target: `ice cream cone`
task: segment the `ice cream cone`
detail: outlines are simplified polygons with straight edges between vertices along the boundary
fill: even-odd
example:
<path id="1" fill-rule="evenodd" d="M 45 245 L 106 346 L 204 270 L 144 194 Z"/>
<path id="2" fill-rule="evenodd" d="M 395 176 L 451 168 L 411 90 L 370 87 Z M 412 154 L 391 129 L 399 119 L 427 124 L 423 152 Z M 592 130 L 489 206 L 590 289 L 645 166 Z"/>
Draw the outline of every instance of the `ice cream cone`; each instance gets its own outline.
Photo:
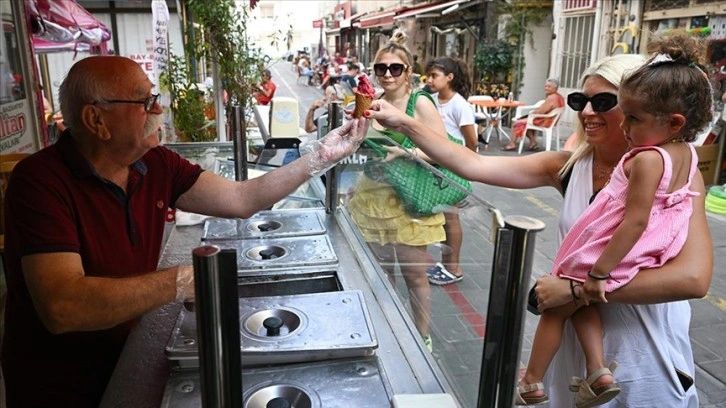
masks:
<path id="1" fill-rule="evenodd" d="M 369 109 L 372 103 L 373 98 L 369 96 L 357 93 L 355 96 L 355 108 L 353 114 L 353 118 L 358 118 L 362 117 L 364 112 Z"/>

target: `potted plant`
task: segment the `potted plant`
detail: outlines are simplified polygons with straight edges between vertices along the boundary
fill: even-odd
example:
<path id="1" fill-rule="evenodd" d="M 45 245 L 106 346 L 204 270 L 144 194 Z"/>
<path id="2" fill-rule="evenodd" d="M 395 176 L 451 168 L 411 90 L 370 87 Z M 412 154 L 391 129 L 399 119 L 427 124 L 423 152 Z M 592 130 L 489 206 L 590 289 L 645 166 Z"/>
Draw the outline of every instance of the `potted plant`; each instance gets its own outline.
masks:
<path id="1" fill-rule="evenodd" d="M 514 58 L 515 46 L 502 38 L 493 42 L 486 42 L 480 43 L 474 56 L 474 65 L 481 74 L 482 78 L 477 87 L 477 91 L 482 94 L 488 94 L 495 98 L 502 97 L 507 97 L 511 88 L 511 71 L 514 65 Z"/>
<path id="2" fill-rule="evenodd" d="M 184 57 L 178 56 L 171 53 L 167 71 L 161 75 L 160 80 L 161 88 L 171 94 L 171 109 L 173 116 L 174 129 L 179 142 L 189 142 L 212 141 L 216 138 L 216 126 L 210 126 L 210 122 L 205 115 L 205 107 L 204 92 L 200 90 L 194 81 L 189 66 Z"/>

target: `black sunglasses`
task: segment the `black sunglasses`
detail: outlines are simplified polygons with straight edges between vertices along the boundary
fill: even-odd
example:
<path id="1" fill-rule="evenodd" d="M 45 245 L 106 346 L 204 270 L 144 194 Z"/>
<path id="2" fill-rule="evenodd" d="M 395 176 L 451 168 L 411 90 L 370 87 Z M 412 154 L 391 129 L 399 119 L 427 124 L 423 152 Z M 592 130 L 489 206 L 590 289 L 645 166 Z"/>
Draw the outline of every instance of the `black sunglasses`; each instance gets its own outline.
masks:
<path id="1" fill-rule="evenodd" d="M 388 65 L 380 63 L 373 65 L 374 72 L 376 76 L 385 76 L 386 72 L 389 71 L 392 77 L 397 77 L 401 76 L 404 70 L 408 68 L 408 66 L 404 64 L 399 63 L 395 63 Z"/>
<path id="2" fill-rule="evenodd" d="M 158 101 L 160 97 L 160 94 L 153 94 L 149 97 L 145 98 L 141 100 L 105 100 L 95 101 L 91 104 L 104 103 L 111 104 L 120 103 L 143 104 L 146 112 L 150 111 Z"/>
<path id="3" fill-rule="evenodd" d="M 593 111 L 598 112 L 606 112 L 618 105 L 617 96 L 611 93 L 603 92 L 605 93 L 599 93 L 589 98 L 584 93 L 578 92 L 569 94 L 567 100 L 567 105 L 575 111 L 583 111 L 588 103 L 591 103 Z"/>

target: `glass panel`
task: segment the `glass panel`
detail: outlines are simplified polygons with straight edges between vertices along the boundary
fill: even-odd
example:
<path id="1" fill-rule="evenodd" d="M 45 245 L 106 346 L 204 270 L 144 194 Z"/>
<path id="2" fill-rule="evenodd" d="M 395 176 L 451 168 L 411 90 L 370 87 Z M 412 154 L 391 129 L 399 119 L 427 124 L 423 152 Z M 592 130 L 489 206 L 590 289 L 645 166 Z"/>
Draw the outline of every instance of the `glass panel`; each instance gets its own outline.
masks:
<path id="1" fill-rule="evenodd" d="M 475 193 L 484 186 L 474 186 L 474 192 L 457 204 L 440 213 L 430 216 L 413 216 L 401 207 L 402 200 L 389 183 L 396 173 L 394 168 L 400 160 L 416 160 L 409 154 L 391 161 L 383 161 L 383 155 L 364 143 L 354 157 L 338 165 L 339 177 L 338 204 L 350 215 L 361 241 L 365 243 L 368 257 L 380 267 L 369 273 L 377 275 L 370 280 L 387 282 L 408 315 L 410 329 L 423 347 L 426 335 L 430 336 L 433 350 L 432 356 L 460 404 L 466 407 L 476 406 L 482 359 L 483 341 L 488 305 L 494 247 L 491 237 L 491 206 Z M 446 286 L 430 285 L 426 270 L 442 266 L 452 273 L 464 272 L 464 279 Z M 398 146 L 394 141 L 379 134 L 368 134 L 372 138 L 381 143 Z M 453 189 L 452 181 L 437 174 L 441 186 Z M 436 275 L 440 283 L 451 279 L 440 269 Z"/>
<path id="2" fill-rule="evenodd" d="M 23 80 L 18 39 L 17 38 L 15 25 L 12 19 L 13 14 L 11 2 L 0 2 L 0 15 L 2 18 L 2 38 L 0 38 L 0 104 L 4 104 L 20 100 L 26 98 L 27 88 L 27 81 Z"/>
<path id="3" fill-rule="evenodd" d="M 169 143 L 164 146 L 178 153 L 193 163 L 198 164 L 207 171 L 213 172 L 231 180 L 235 179 L 234 155 L 232 142 L 198 142 L 194 143 Z M 324 204 L 322 200 L 324 188 L 319 179 L 313 179 L 303 184 L 287 197 L 274 205 L 271 209 L 323 208 Z M 248 169 L 248 178 L 255 178 L 274 170 L 275 166 L 261 165 L 249 164 Z"/>

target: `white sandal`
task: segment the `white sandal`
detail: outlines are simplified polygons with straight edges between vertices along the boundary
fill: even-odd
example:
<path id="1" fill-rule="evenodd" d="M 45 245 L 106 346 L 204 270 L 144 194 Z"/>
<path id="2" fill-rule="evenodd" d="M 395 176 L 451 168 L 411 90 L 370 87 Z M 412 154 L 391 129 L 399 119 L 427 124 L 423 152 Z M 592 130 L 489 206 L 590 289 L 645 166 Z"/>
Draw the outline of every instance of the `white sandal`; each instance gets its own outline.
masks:
<path id="1" fill-rule="evenodd" d="M 576 392 L 576 408 L 586 408 L 598 406 L 609 402 L 619 394 L 621 390 L 615 382 L 592 389 L 592 384 L 604 375 L 613 375 L 618 363 L 613 361 L 608 368 L 601 368 L 592 373 L 586 380 L 578 377 L 572 377 L 569 388 L 571 392 Z"/>
<path id="2" fill-rule="evenodd" d="M 538 405 L 543 404 L 549 402 L 549 398 L 546 394 L 540 397 L 523 397 L 522 394 L 545 389 L 542 382 L 532 384 L 518 385 L 515 400 L 515 405 L 520 406 Z"/>

